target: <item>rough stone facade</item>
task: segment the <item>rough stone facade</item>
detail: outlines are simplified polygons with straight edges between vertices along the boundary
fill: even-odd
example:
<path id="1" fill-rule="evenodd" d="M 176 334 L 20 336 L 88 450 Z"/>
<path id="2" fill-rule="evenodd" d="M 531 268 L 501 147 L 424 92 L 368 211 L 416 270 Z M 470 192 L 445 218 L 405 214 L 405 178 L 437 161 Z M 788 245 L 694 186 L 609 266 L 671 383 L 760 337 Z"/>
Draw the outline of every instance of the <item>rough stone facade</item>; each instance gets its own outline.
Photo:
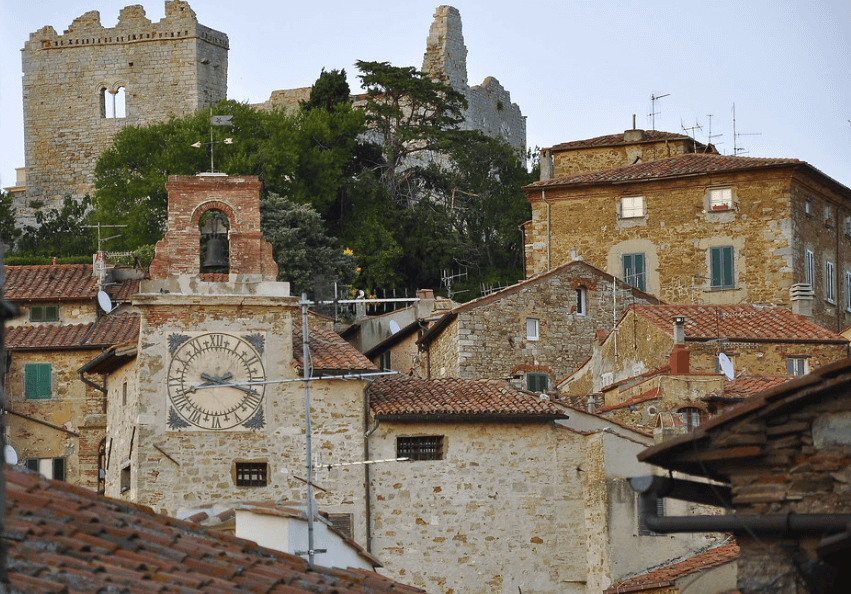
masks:
<path id="1" fill-rule="evenodd" d="M 527 374 L 545 374 L 551 387 L 574 371 L 591 355 L 598 331 L 608 333 L 630 304 L 659 303 L 656 299 L 581 261 L 575 261 L 491 295 L 466 303 L 452 310 L 443 324 L 439 322 L 421 340 L 427 351 L 420 373 L 427 377 L 447 377 L 508 379 L 525 388 L 529 386 Z M 527 330 L 527 320 L 535 320 L 539 336 L 530 339 Z M 577 312 L 577 304 L 580 294 L 583 304 Z M 613 297 L 613 283 L 617 283 L 617 291 Z"/>
<path id="2" fill-rule="evenodd" d="M 537 183 L 526 187 L 534 218 L 526 228 L 526 275 L 538 274 L 577 257 L 619 278 L 625 275 L 623 256 L 641 253 L 645 263 L 645 290 L 668 303 L 726 304 L 743 303 L 782 304 L 793 306 L 789 296 L 793 285 L 807 282 L 807 250 L 813 254 L 814 266 L 812 316 L 821 325 L 839 331 L 851 324 L 851 191 L 802 162 L 791 159 L 774 161 L 736 157 L 688 154 L 659 161 L 651 172 L 645 164 Z M 733 248 L 734 285 L 722 288 L 711 287 L 711 250 L 724 246 Z M 725 188 L 732 191 L 732 206 L 716 211 L 708 207 L 710 190 Z M 643 216 L 621 217 L 621 198 L 643 197 Z M 828 261 L 833 267 L 832 280 L 826 277 Z"/>
<path id="3" fill-rule="evenodd" d="M 96 159 L 111 145 L 113 135 L 127 125 L 143 125 L 190 113 L 226 97 L 228 39 L 226 35 L 199 24 L 189 4 L 182 0 L 166 0 L 165 5 L 166 17 L 156 23 L 151 22 L 140 5 L 129 6 L 121 10 L 116 28 L 103 28 L 98 11 L 91 11 L 76 19 L 61 36 L 50 25 L 33 33 L 23 49 L 23 95 L 26 177 L 26 203 L 15 203 L 20 222 L 32 224 L 35 210 L 41 207 L 56 208 L 66 195 L 78 199 L 92 192 Z M 126 108 L 123 117 L 109 117 L 113 98 L 122 89 Z M 111 115 L 120 116 L 120 110 Z"/>

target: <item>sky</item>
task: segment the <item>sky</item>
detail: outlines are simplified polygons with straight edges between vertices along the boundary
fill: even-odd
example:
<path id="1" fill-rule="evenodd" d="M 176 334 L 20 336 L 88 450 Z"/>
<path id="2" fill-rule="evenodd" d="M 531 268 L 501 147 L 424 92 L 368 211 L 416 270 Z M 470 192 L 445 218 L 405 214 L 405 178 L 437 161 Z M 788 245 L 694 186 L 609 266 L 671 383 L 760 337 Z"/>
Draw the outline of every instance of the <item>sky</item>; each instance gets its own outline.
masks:
<path id="1" fill-rule="evenodd" d="M 615 133 L 631 128 L 634 113 L 638 128 L 652 129 L 652 110 L 657 130 L 688 133 L 703 143 L 711 137 L 721 153 L 801 159 L 851 188 L 851 2 L 847 0 L 640 0 L 539 0 L 530 4 L 505 0 L 453 0 L 462 17 L 469 85 L 480 84 L 488 75 L 498 79 L 527 118 L 527 146 L 535 148 Z M 326 0 L 320 3 L 271 0 L 189 0 L 201 23 L 229 35 L 228 98 L 251 103 L 265 101 L 273 90 L 310 86 L 322 70 L 345 68 L 353 93 L 359 90 L 355 60 L 387 61 L 395 65 L 421 67 L 428 32 L 437 4 L 434 0 Z M 115 26 L 120 9 L 131 0 L 0 0 L 0 188 L 15 184 L 14 168 L 24 166 L 20 51 L 30 34 L 48 24 L 61 34 L 77 16 L 96 9 L 104 26 Z M 149 20 L 164 18 L 164 0 L 143 2 Z M 733 135 L 734 104 L 737 138 Z"/>

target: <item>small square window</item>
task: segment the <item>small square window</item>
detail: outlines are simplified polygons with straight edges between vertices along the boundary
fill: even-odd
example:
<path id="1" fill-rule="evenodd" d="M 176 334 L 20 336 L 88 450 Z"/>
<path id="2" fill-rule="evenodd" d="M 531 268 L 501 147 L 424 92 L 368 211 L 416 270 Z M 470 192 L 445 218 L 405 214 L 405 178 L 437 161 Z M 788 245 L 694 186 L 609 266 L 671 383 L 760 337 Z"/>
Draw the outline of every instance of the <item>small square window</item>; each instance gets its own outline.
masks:
<path id="1" fill-rule="evenodd" d="M 789 375 L 802 376 L 808 373 L 807 359 L 804 357 L 787 357 L 787 374 Z"/>
<path id="2" fill-rule="evenodd" d="M 636 197 L 622 197 L 620 200 L 620 212 L 621 218 L 634 218 L 643 217 L 645 213 L 644 210 L 644 200 L 642 196 Z"/>
<path id="3" fill-rule="evenodd" d="M 397 437 L 397 457 L 412 460 L 443 460 L 443 436 L 416 436 L 414 437 Z"/>
<path id="4" fill-rule="evenodd" d="M 236 486 L 251 487 L 266 486 L 268 483 L 268 466 L 266 462 L 236 462 Z"/>
<path id="5" fill-rule="evenodd" d="M 34 306 L 30 308 L 30 322 L 54 322 L 59 320 L 58 306 L 54 305 L 49 305 L 47 306 Z"/>
<path id="6" fill-rule="evenodd" d="M 717 188 L 709 190 L 709 208 L 714 211 L 721 210 L 727 210 L 732 209 L 732 188 Z"/>
<path id="7" fill-rule="evenodd" d="M 526 336 L 528 340 L 532 340 L 536 341 L 540 339 L 539 326 L 539 320 L 534 318 L 527 318 L 526 323 Z"/>
<path id="8" fill-rule="evenodd" d="M 549 375 L 542 373 L 528 373 L 526 377 L 527 381 L 527 389 L 532 392 L 543 393 L 549 388 Z"/>

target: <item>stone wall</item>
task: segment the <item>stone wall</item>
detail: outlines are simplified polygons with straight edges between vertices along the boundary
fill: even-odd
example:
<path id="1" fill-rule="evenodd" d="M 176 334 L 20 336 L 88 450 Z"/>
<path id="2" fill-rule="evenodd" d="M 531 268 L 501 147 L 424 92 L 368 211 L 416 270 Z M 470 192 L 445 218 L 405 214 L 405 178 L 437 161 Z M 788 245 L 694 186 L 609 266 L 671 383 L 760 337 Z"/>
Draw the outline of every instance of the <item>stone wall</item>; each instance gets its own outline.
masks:
<path id="1" fill-rule="evenodd" d="M 648 162 L 681 154 L 694 152 L 693 142 L 686 139 L 679 139 L 653 142 L 641 140 L 642 130 L 629 130 L 624 133 L 625 138 L 629 138 L 631 133 L 637 141 L 633 142 L 596 148 L 588 147 L 571 150 L 560 150 L 558 146 L 543 151 L 542 158 L 552 158 L 552 177 L 557 178 L 595 171 L 600 171 L 629 165 L 639 162 Z"/>
<path id="2" fill-rule="evenodd" d="M 536 189 L 527 195 L 532 205 L 532 223 L 527 226 L 527 275 L 538 274 L 578 256 L 594 266 L 618 277 L 623 275 L 622 255 L 642 252 L 646 259 L 646 290 L 668 303 L 732 304 L 737 303 L 790 304 L 789 291 L 793 284 L 804 282 L 804 252 L 810 245 L 816 254 L 816 298 L 812 306 L 815 321 L 838 332 L 851 324 L 851 312 L 843 309 L 849 295 L 843 283 L 844 271 L 851 271 L 851 237 L 844 234 L 845 216 L 851 216 L 849 197 L 792 167 L 781 169 L 683 177 L 651 182 Z M 711 247 L 734 246 L 735 288 L 720 290 L 710 289 L 709 251 Z M 708 188 L 728 185 L 733 188 L 734 209 L 714 212 L 706 209 Z M 621 219 L 618 213 L 620 197 L 644 196 L 645 212 L 643 217 Z M 832 257 L 835 265 L 836 304 L 824 301 L 824 261 Z M 835 215 L 834 225 L 826 226 L 823 214 L 829 203 Z M 810 200 L 813 216 L 803 215 L 807 196 Z"/>
<path id="3" fill-rule="evenodd" d="M 76 19 L 61 36 L 50 25 L 33 33 L 23 49 L 23 103 L 27 191 L 25 203 L 15 204 L 20 222 L 32 224 L 37 208 L 56 208 L 67 194 L 78 199 L 92 192 L 94 166 L 102 151 L 110 146 L 114 135 L 126 125 L 143 125 L 190 113 L 226 97 L 228 39 L 226 35 L 199 24 L 189 4 L 181 0 L 166 0 L 165 5 L 166 17 L 155 23 L 146 18 L 144 9 L 138 5 L 122 8 L 116 28 L 103 28 L 98 11 L 91 11 Z M 125 117 L 108 117 L 112 95 L 123 88 L 125 100 Z"/>
<path id="4" fill-rule="evenodd" d="M 551 387 L 576 370 L 592 353 L 598 331 L 609 332 L 629 305 L 655 303 L 653 299 L 619 281 L 615 298 L 612 293 L 613 278 L 581 262 L 573 262 L 539 278 L 530 280 L 459 308 L 457 317 L 429 347 L 431 377 L 457 376 L 464 378 L 512 379 L 524 389 L 526 373 L 544 373 L 549 375 Z M 526 318 L 538 319 L 539 340 L 529 340 L 526 334 Z M 584 290 L 585 313 L 577 313 L 577 292 L 580 288 Z"/>

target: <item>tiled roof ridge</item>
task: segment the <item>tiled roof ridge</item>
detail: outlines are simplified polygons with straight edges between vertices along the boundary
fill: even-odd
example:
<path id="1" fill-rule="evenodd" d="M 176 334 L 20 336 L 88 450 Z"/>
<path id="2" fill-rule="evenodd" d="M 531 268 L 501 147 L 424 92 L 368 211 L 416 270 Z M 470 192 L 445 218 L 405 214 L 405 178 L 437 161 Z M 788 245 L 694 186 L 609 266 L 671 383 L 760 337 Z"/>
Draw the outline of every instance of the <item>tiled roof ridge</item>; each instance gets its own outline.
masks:
<path id="1" fill-rule="evenodd" d="M 695 141 L 692 137 L 681 133 L 652 130 L 643 130 L 645 138 L 640 140 L 625 140 L 624 137 L 625 132 L 604 135 L 586 139 L 570 141 L 552 146 L 549 150 L 554 151 L 563 151 L 590 148 L 599 148 L 622 145 L 643 144 L 663 141 L 668 140 L 686 140 Z M 701 146 L 705 146 L 702 142 L 694 141 Z"/>
<path id="2" fill-rule="evenodd" d="M 138 337 L 140 314 L 127 312 L 98 317 L 97 321 L 73 324 L 55 324 L 21 325 L 6 330 L 6 346 L 10 349 L 32 349 L 45 350 L 70 348 L 93 349 L 109 346 L 133 340 Z"/>
<path id="3" fill-rule="evenodd" d="M 551 186 L 555 186 L 632 181 L 636 182 L 695 174 L 741 171 L 760 168 L 808 165 L 803 161 L 792 158 L 746 157 L 705 153 L 686 153 L 651 161 L 646 161 L 605 170 L 580 173 L 534 182 L 524 187 L 528 189 Z"/>

